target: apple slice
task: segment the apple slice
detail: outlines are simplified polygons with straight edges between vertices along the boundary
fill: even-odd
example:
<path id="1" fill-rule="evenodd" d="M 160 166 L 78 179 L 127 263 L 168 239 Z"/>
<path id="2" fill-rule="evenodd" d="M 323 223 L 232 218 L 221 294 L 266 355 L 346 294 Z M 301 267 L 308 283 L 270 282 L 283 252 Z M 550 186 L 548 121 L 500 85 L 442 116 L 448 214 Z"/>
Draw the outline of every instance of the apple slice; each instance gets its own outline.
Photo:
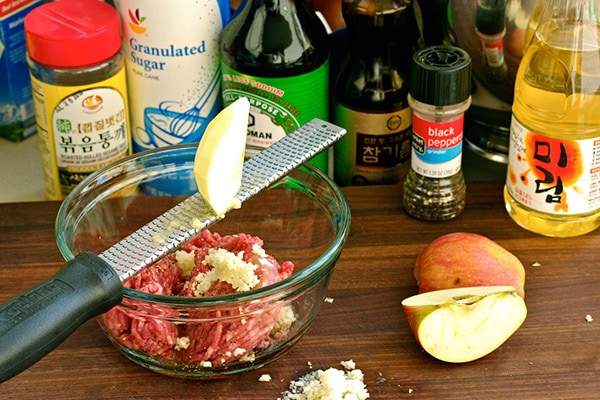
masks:
<path id="1" fill-rule="evenodd" d="M 523 299 L 512 286 L 476 286 L 438 290 L 419 294 L 402 300 L 402 305 L 409 324 L 417 340 L 426 352 L 439 360 L 455 363 L 469 362 L 480 358 L 490 353 L 499 347 L 523 324 L 527 314 L 527 309 Z"/>
<path id="2" fill-rule="evenodd" d="M 207 202 L 217 215 L 221 216 L 231 209 L 240 207 L 240 202 L 235 197 L 240 189 L 246 142 L 249 111 L 249 102 L 247 98 L 241 97 L 229 105 L 216 115 L 207 127 L 199 143 L 194 162 L 194 175 L 199 191 Z"/>

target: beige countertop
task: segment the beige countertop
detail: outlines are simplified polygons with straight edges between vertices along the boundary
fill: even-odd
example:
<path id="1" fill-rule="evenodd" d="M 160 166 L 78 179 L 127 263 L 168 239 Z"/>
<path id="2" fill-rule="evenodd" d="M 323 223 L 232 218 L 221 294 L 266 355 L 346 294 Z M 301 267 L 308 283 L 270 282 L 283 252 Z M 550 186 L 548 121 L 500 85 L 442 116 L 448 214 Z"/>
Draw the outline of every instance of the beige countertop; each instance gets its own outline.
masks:
<path id="1" fill-rule="evenodd" d="M 34 135 L 16 144 L 0 137 L 0 203 L 39 201 L 46 200 L 44 190 L 44 179 L 43 175 L 37 135 Z M 469 181 L 488 180 L 504 180 L 506 173 L 506 164 L 492 161 L 472 151 L 468 145 L 463 145 L 463 170 L 465 179 Z M 484 87 L 478 85 L 477 93 L 473 98 L 473 105 L 480 105 L 486 107 L 491 107 L 501 110 L 510 110 L 510 106 L 504 104 L 495 99 Z"/>
<path id="2" fill-rule="evenodd" d="M 0 203 L 40 201 L 46 200 L 44 192 L 44 180 L 37 136 L 35 135 L 15 144 L 0 137 Z M 506 165 L 496 163 L 478 156 L 464 146 L 463 151 L 463 169 L 466 180 L 495 180 L 504 179 Z"/>
<path id="3" fill-rule="evenodd" d="M 44 181 L 39 150 L 38 139 L 36 134 L 18 143 L 13 143 L 0 137 L 0 203 L 18 202 L 41 201 L 45 201 L 44 186 Z"/>

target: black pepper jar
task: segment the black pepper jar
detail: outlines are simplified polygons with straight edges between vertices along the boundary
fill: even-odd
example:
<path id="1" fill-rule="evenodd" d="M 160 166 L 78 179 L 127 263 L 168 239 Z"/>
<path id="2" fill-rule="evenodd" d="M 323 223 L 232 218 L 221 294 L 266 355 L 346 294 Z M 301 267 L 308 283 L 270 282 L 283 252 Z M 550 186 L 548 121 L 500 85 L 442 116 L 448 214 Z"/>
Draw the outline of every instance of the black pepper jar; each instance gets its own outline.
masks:
<path id="1" fill-rule="evenodd" d="M 464 114 L 471 104 L 471 60 L 467 52 L 459 48 L 451 46 L 432 46 L 414 53 L 408 101 L 413 111 L 411 167 L 404 184 L 403 203 L 405 210 L 411 215 L 422 220 L 435 221 L 442 221 L 454 218 L 462 212 L 465 206 L 466 186 L 462 172 L 462 148 L 464 124 Z"/>

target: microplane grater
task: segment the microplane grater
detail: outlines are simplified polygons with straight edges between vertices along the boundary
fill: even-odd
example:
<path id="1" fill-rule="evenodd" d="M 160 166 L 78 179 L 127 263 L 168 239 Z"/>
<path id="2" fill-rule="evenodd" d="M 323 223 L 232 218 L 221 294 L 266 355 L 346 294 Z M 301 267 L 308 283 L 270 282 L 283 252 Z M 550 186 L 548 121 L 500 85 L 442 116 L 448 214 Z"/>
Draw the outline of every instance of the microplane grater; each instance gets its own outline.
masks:
<path id="1" fill-rule="evenodd" d="M 123 282 L 175 249 L 221 218 L 208 205 L 200 193 L 196 193 L 145 225 L 100 254 L 99 257 L 105 260 L 117 273 Z M 327 148 L 337 141 L 346 133 L 345 129 L 319 119 L 314 119 L 255 155 L 244 163 L 241 187 L 236 197 L 243 203 L 286 175 L 292 170 Z"/>

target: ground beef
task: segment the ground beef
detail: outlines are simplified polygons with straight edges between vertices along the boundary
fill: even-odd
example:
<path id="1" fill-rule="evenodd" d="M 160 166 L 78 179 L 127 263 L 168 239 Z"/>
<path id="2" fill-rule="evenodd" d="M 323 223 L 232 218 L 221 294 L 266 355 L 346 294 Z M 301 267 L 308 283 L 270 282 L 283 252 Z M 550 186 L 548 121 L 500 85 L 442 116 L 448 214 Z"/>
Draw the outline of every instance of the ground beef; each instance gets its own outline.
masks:
<path id="1" fill-rule="evenodd" d="M 272 332 L 280 317 L 283 304 L 266 304 L 255 303 L 246 305 L 220 306 L 200 311 L 188 310 L 189 318 L 211 320 L 207 322 L 182 324 L 169 321 L 168 317 L 177 317 L 181 311 L 161 305 L 154 305 L 134 301 L 128 306 L 117 306 L 102 316 L 106 329 L 127 347 L 152 355 L 184 362 L 209 362 L 214 366 L 248 357 L 255 351 L 269 346 L 274 337 L 280 337 L 283 332 Z M 289 260 L 281 264 L 262 250 L 263 243 L 260 238 L 245 234 L 222 236 L 207 230 L 182 246 L 182 250 L 193 255 L 193 267 L 189 275 L 184 272 L 172 253 L 128 280 L 123 286 L 141 291 L 156 294 L 194 297 L 198 295 L 192 284 L 197 277 L 210 271 L 214 267 L 203 262 L 212 249 L 223 249 L 240 256 L 243 261 L 255 265 L 254 273 L 258 282 L 252 289 L 266 286 L 286 278 L 292 274 L 294 266 Z M 228 282 L 217 280 L 200 296 L 211 296 L 235 293 L 234 287 Z"/>

